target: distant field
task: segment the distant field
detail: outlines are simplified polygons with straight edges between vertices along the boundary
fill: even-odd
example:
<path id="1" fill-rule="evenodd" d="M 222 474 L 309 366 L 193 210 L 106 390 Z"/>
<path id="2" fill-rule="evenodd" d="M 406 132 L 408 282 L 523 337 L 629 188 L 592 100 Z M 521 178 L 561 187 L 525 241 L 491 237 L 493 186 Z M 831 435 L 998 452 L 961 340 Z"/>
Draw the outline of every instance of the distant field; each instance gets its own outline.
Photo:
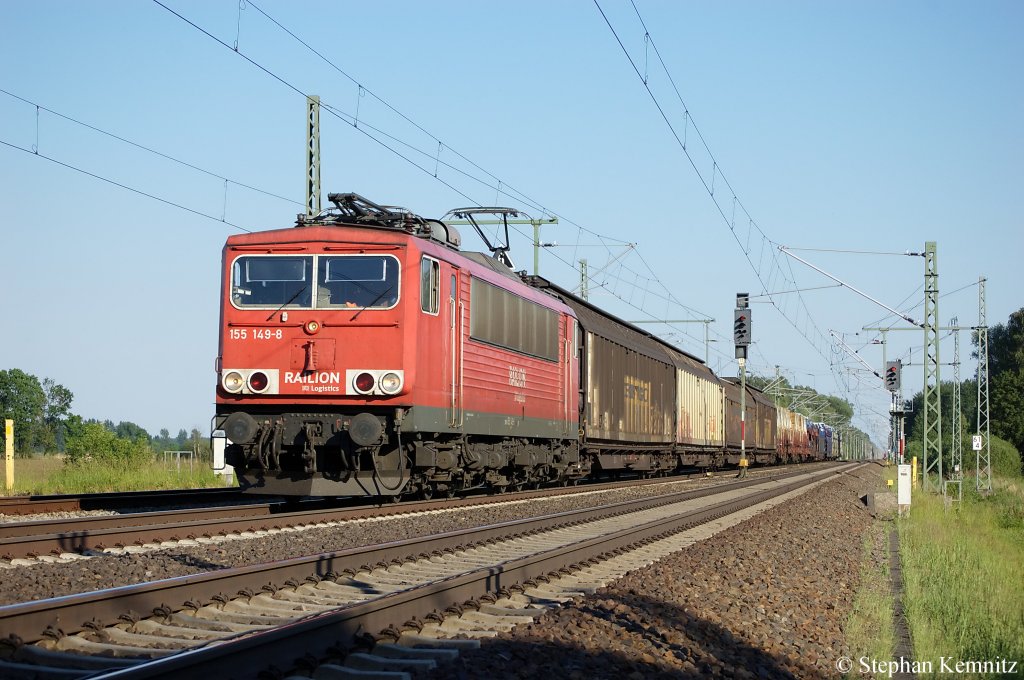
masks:
<path id="1" fill-rule="evenodd" d="M 196 461 L 190 471 L 187 460 L 182 460 L 180 472 L 173 458 L 165 463 L 160 457 L 149 464 L 130 469 L 112 466 L 75 466 L 65 465 L 63 459 L 57 456 L 44 456 L 36 458 L 17 458 L 14 462 L 14 481 L 13 490 L 8 490 L 5 467 L 0 464 L 0 476 L 3 482 L 0 493 L 12 495 L 37 494 L 69 494 L 161 489 L 196 488 L 225 486 L 223 479 L 212 472 L 207 461 Z"/>

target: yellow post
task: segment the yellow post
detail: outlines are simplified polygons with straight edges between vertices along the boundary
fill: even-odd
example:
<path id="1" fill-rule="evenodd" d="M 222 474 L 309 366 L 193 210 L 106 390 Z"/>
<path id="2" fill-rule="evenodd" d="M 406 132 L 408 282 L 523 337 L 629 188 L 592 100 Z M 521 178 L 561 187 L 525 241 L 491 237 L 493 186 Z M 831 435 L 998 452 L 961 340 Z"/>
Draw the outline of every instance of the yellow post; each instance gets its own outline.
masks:
<path id="1" fill-rule="evenodd" d="M 918 483 L 918 477 L 917 458 L 915 455 L 912 459 L 912 486 L 916 487 Z"/>
<path id="2" fill-rule="evenodd" d="M 14 468 L 13 464 L 14 454 L 14 439 L 13 435 L 14 429 L 14 421 L 11 419 L 5 419 L 5 454 L 6 490 L 9 494 L 13 490 L 14 484 Z"/>

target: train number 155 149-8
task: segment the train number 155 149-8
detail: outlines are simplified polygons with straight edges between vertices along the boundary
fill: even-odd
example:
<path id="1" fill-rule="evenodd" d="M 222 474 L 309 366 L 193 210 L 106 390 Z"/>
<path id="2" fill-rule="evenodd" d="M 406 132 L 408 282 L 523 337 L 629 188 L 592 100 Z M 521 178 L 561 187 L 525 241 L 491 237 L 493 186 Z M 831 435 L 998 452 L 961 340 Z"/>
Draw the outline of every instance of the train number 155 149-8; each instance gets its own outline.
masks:
<path id="1" fill-rule="evenodd" d="M 282 329 L 258 329 L 233 328 L 229 330 L 229 339 L 234 340 L 269 340 L 274 339 L 279 340 L 283 339 L 283 333 Z"/>

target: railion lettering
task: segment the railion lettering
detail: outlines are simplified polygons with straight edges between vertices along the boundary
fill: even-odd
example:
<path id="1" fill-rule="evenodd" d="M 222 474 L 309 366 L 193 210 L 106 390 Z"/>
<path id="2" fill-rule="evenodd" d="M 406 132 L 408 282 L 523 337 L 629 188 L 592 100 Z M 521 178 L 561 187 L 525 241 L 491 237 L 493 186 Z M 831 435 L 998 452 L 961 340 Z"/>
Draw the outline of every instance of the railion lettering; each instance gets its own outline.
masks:
<path id="1" fill-rule="evenodd" d="M 310 372 L 306 373 L 298 372 L 284 372 L 284 384 L 329 384 L 341 382 L 341 376 L 340 372 L 332 371 L 324 371 L 320 372 Z"/>

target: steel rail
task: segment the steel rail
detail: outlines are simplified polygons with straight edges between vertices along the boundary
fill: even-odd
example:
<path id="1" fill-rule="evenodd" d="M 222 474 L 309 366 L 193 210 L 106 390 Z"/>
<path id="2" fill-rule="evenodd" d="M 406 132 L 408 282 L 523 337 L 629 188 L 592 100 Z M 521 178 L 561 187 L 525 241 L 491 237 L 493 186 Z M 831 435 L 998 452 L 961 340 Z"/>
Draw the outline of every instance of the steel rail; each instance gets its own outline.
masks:
<path id="1" fill-rule="evenodd" d="M 25 521 L 0 524 L 0 538 L 5 538 L 92 533 L 100 530 L 177 523 L 184 519 L 200 519 L 206 515 L 225 518 L 261 516 L 271 514 L 274 503 L 260 503 L 254 499 L 251 503 L 228 506 L 214 506 L 161 511 L 151 511 L 116 515 L 92 516 Z"/>
<path id="2" fill-rule="evenodd" d="M 203 502 L 237 501 L 243 496 L 238 488 L 205 488 L 185 490 L 154 490 L 134 492 L 112 492 L 91 494 L 59 495 L 7 496 L 0 497 L 0 514 L 11 515 L 20 515 L 53 512 L 72 512 L 86 510 L 116 510 L 135 507 L 156 507 Z"/>
<path id="3" fill-rule="evenodd" d="M 0 524 L 0 558 L 14 559 L 66 553 L 86 554 L 111 548 L 281 528 L 349 520 L 371 516 L 382 516 L 504 502 L 511 500 L 570 494 L 581 490 L 594 491 L 625 486 L 622 482 L 590 485 L 583 489 L 548 489 L 495 496 L 469 496 L 461 498 L 337 508 L 328 501 L 309 501 L 314 509 L 294 511 L 285 503 L 202 508 L 157 512 Z M 672 482 L 673 478 L 632 483 L 653 484 Z M 725 488 L 736 482 L 726 482 L 716 488 Z M 755 479 L 778 478 L 778 474 Z"/>
<path id="4" fill-rule="evenodd" d="M 321 658 L 343 647 L 352 648 L 361 637 L 378 638 L 376 631 L 390 633 L 398 626 L 420 620 L 425 616 L 532 580 L 541 579 L 576 565 L 639 547 L 682 530 L 708 522 L 820 480 L 841 473 L 845 470 L 829 471 L 740 498 L 720 502 L 686 513 L 672 516 L 524 558 L 482 568 L 423 586 L 410 588 L 372 601 L 310 616 L 274 629 L 187 651 L 112 672 L 102 677 L 126 680 L 137 678 L 185 678 L 199 672 L 225 678 L 253 677 L 271 665 L 287 667 L 305 654 Z"/>
<path id="5" fill-rule="evenodd" d="M 228 601 L 235 592 L 246 598 L 284 584 L 297 584 L 346 572 L 353 573 L 391 564 L 398 564 L 439 551 L 453 551 L 477 544 L 546 531 L 558 526 L 575 525 L 594 520 L 773 482 L 775 488 L 746 496 L 746 506 L 814 481 L 840 474 L 843 470 L 832 469 L 786 483 L 776 480 L 746 480 L 738 484 L 700 489 L 633 501 L 391 543 L 214 572 L 29 603 L 0 607 L 0 635 L 9 634 L 29 643 L 60 630 L 59 636 L 124 621 L 127 612 L 172 611 L 198 607 L 203 603 Z M 265 653 L 267 645 L 294 645 L 293 634 L 303 634 L 303 647 L 314 631 L 329 630 L 330 646 L 356 632 L 378 630 L 447 606 L 454 601 L 481 596 L 481 586 L 491 592 L 631 544 L 677 530 L 681 526 L 728 514 L 737 501 L 726 501 L 668 520 L 658 521 L 521 560 L 493 566 L 362 604 L 307 618 L 261 634 L 249 633 L 243 640 L 223 642 L 215 648 L 246 649 L 250 635 Z M 172 675 L 185 673 L 177 663 L 213 663 L 222 654 L 206 649 L 173 655 L 166 666 L 146 663 L 146 677 L 168 668 Z M 237 658 L 224 662 L 228 678 L 234 676 L 239 670 Z M 166 602 L 181 603 L 170 608 Z M 283 654 L 294 654 L 294 647 Z"/>

